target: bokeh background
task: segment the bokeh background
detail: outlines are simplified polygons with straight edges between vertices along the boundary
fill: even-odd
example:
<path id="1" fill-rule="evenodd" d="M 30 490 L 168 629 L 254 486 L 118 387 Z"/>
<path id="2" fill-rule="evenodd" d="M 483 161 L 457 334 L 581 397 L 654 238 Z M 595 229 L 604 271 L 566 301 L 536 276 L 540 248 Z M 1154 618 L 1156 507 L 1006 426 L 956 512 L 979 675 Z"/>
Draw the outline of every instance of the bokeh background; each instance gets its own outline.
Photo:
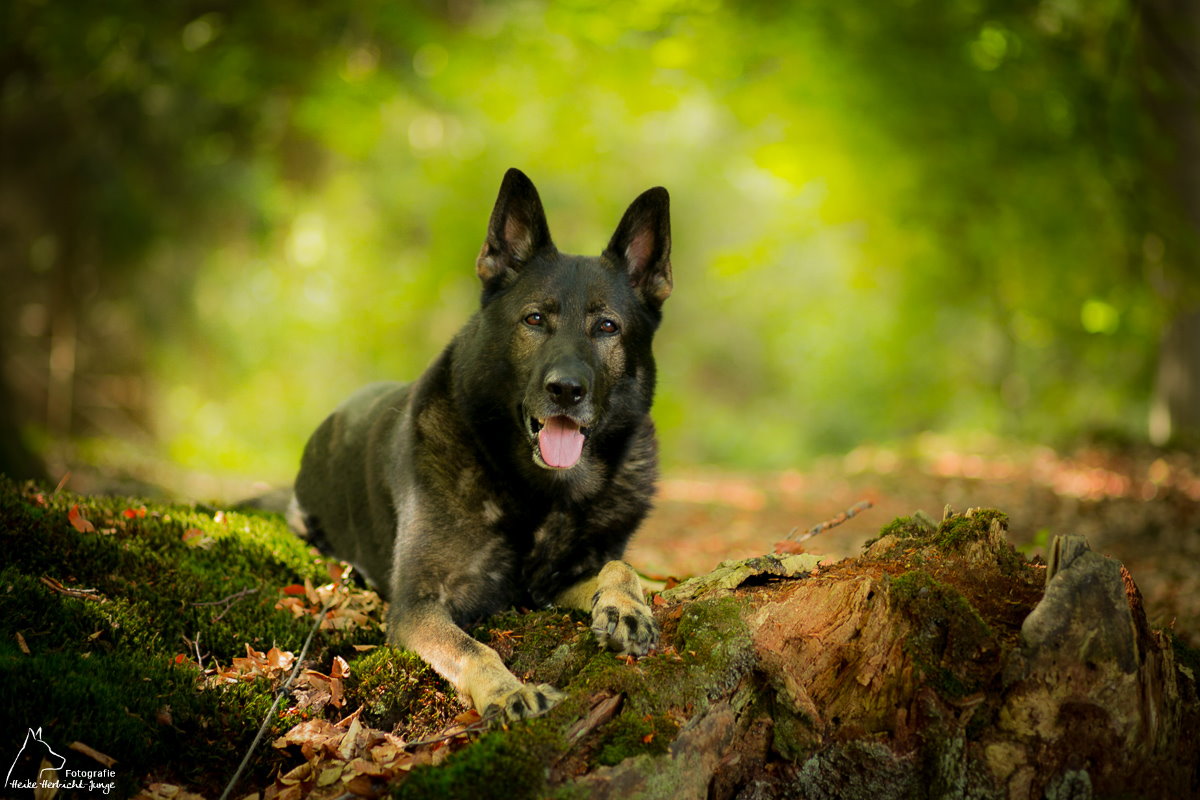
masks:
<path id="1" fill-rule="evenodd" d="M 1199 12 L 1171 0 L 916 0 L 788 3 L 697 0 L 210 2 L 8 0 L 0 29 L 0 339 L 2 471 L 57 480 L 67 472 L 182 492 L 220 491 L 196 476 L 288 482 L 307 434 L 354 387 L 369 380 L 417 376 L 477 305 L 473 264 L 503 170 L 518 165 L 540 188 L 556 241 L 564 251 L 598 253 L 631 198 L 659 183 L 672 192 L 676 286 L 657 343 L 661 382 L 655 409 L 668 468 L 708 465 L 747 471 L 803 469 L 819 457 L 935 433 L 1063 447 L 1086 438 L 1130 443 L 1184 441 L 1200 426 L 1200 279 L 1194 240 L 1200 215 Z"/>

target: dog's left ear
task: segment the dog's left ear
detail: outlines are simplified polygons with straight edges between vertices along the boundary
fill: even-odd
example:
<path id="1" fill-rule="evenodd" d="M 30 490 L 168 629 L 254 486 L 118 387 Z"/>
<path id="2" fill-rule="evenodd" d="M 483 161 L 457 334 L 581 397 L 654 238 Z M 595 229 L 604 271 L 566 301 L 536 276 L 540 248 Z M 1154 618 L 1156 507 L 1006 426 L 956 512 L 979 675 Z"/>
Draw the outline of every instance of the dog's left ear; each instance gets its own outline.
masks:
<path id="1" fill-rule="evenodd" d="M 489 222 L 487 236 L 476 263 L 477 274 L 486 285 L 498 279 L 514 277 L 523 265 L 539 250 L 553 246 L 543 208 L 538 193 L 531 180 L 520 170 L 511 167 L 505 175 Z"/>
<path id="2" fill-rule="evenodd" d="M 646 191 L 632 203 L 625 213 L 605 251 L 607 257 L 626 269 L 632 285 L 651 307 L 659 307 L 671 293 L 673 284 L 670 257 L 671 243 L 669 209 L 669 194 L 665 188 L 656 187 Z"/>

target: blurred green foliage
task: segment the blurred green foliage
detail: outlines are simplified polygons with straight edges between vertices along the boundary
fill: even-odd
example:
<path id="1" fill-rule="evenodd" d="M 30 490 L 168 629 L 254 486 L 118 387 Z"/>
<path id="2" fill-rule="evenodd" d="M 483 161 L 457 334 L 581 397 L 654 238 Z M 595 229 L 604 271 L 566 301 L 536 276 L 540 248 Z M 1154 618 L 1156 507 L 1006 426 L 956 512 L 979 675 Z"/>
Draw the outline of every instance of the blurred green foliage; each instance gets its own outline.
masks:
<path id="1" fill-rule="evenodd" d="M 707 0 L 302 3 L 291 0 L 166 4 L 141 0 L 80 4 L 12 0 L 4 14 L 4 125 L 18 147 L 4 186 L 20 189 L 34 211 L 12 226 L 16 269 L 5 347 L 35 373 L 53 358 L 58 312 L 75 315 L 79 340 L 72 421 L 57 426 L 40 412 L 55 383 L 25 399 L 29 426 L 55 436 L 110 435 L 123 429 L 85 406 L 126 403 L 171 459 L 188 467 L 288 479 L 307 434 L 345 394 L 369 379 L 415 377 L 444 345 L 478 302 L 473 263 L 504 168 L 520 166 L 540 188 L 556 241 L 565 251 L 598 253 L 631 198 L 653 184 L 672 191 L 676 285 L 657 344 L 661 380 L 656 410 L 667 462 L 767 467 L 929 429 L 974 430 L 1045 439 L 1102 427 L 1141 437 L 1165 303 L 1152 289 L 1154 274 L 1183 270 L 1146 197 L 1142 151 L 1150 137 L 1139 105 L 1134 14 L 1126 0 L 1014 2 L 979 0 L 785 4 Z M 145 389 L 128 402 L 105 381 L 82 381 L 88 371 L 136 376 Z"/>

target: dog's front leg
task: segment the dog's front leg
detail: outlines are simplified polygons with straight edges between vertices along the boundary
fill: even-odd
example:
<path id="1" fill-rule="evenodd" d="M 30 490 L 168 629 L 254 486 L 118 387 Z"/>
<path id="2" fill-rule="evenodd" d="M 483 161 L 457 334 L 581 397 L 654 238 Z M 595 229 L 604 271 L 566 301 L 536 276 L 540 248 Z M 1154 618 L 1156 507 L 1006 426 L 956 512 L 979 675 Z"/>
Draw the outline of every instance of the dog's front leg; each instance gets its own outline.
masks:
<path id="1" fill-rule="evenodd" d="M 416 653 L 452 684 L 463 698 L 482 714 L 497 710 L 514 720 L 540 715 L 559 702 L 565 695 L 548 684 L 534 685 L 524 684 L 509 671 L 495 651 L 472 638 L 454 623 L 447 611 L 434 601 L 411 609 L 391 618 L 389 636 L 393 643 Z"/>
<path id="2" fill-rule="evenodd" d="M 619 655 L 644 655 L 657 645 L 660 629 L 644 599 L 643 587 L 634 569 L 626 562 L 613 560 L 609 562 L 594 576 L 579 583 L 562 593 L 556 601 L 561 605 L 582 609 L 592 614 L 592 630 L 601 644 Z"/>

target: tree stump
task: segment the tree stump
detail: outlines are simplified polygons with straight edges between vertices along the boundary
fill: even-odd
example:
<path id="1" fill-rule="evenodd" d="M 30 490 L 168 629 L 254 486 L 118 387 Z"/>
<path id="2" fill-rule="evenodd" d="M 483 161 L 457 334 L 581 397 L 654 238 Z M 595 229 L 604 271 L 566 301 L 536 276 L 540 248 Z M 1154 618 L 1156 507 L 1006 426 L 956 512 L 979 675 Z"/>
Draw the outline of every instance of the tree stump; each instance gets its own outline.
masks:
<path id="1" fill-rule="evenodd" d="M 737 603 L 753 655 L 752 668 L 741 668 L 727 686 L 696 707 L 663 753 L 632 756 L 616 764 L 550 778 L 592 797 L 843 798 L 975 797 L 992 798 L 1186 797 L 1200 795 L 1200 717 L 1193 654 L 1177 653 L 1169 635 L 1149 629 L 1134 578 L 1119 563 L 1090 550 L 1082 537 L 1058 537 L 1049 564 L 1026 561 L 1006 542 L 1006 516 L 990 509 L 951 514 L 937 524 L 922 515 L 893 522 L 859 557 L 821 568 L 815 556 L 769 556 L 731 564 L 662 593 L 657 608 L 671 647 L 671 622 L 693 604 L 726 597 Z"/>

